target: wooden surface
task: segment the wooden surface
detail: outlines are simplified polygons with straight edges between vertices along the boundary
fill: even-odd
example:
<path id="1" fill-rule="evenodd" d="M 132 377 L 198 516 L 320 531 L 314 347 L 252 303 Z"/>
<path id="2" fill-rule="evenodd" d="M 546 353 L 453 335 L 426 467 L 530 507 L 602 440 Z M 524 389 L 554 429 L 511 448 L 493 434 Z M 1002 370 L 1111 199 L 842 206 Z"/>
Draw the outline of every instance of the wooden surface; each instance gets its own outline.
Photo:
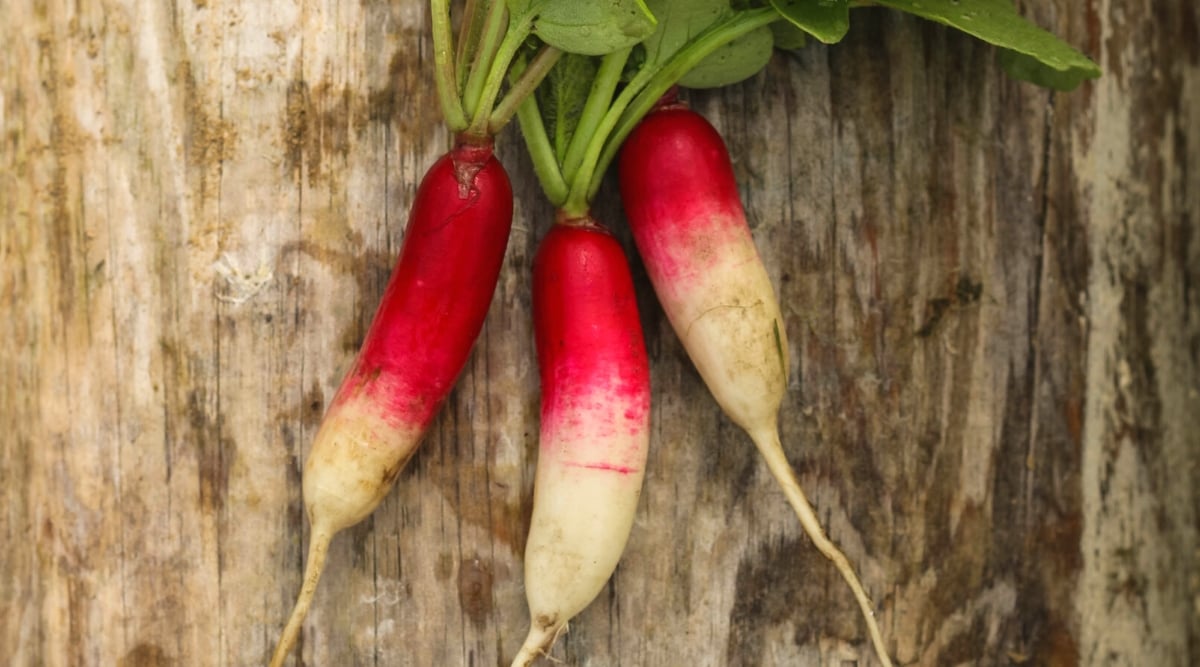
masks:
<path id="1" fill-rule="evenodd" d="M 846 550 L 873 596 L 892 655 L 905 665 L 1197 665 L 1200 649 L 1200 10 L 1185 0 L 1046 0 L 1021 11 L 1098 59 L 1107 75 L 1071 94 L 1054 94 L 1003 78 L 991 49 L 932 25 L 877 10 L 858 10 L 845 43 L 776 57 L 752 82 L 690 98 L 728 138 L 758 243 L 780 292 L 791 340 L 792 380 L 781 423 L 785 446 L 833 539 Z M 401 241 L 415 182 L 447 144 L 433 91 L 426 10 L 421 2 L 14 1 L 0 7 L 0 398 L 0 644 L 10 665 L 251 665 L 264 663 L 298 589 L 306 535 L 299 469 L 324 408 L 362 337 Z M 375 516 L 337 539 L 298 653 L 304 665 L 506 665 L 526 632 L 521 562 L 537 443 L 537 388 L 529 316 L 529 259 L 551 220 L 514 130 L 498 151 L 515 179 L 517 220 L 490 317 L 464 376 L 421 450 Z M 634 258 L 655 389 L 653 448 L 637 522 L 619 573 L 553 652 L 566 665 L 875 665 L 851 594 L 802 534 L 746 437 L 721 416 L 673 336 Z M 628 240 L 612 185 L 603 189 L 596 213 Z"/>

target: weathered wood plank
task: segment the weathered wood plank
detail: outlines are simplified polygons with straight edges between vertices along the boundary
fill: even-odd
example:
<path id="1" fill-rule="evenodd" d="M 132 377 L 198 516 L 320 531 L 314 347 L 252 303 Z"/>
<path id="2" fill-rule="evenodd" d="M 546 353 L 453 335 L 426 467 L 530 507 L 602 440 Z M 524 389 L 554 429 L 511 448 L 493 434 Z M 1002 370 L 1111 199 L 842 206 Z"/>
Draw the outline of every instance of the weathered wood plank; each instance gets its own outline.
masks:
<path id="1" fill-rule="evenodd" d="M 1200 239 L 1195 165 L 1200 163 L 1200 10 L 1185 3 L 1056 0 L 1022 11 L 1100 60 L 1107 76 L 1068 95 L 1005 80 L 991 50 L 940 28 L 878 10 L 857 10 L 846 42 L 776 57 L 752 82 L 690 98 L 727 137 L 760 249 L 778 287 L 790 335 L 792 380 L 781 423 L 784 444 L 831 535 L 855 562 L 876 603 L 894 657 L 904 664 L 1194 664 L 1200 657 Z M 47 1 L 0 7 L 0 258 L 0 295 L 11 314 L 0 322 L 0 529 L 0 641 L 14 665 L 247 665 L 264 663 L 298 589 L 306 538 L 298 470 L 325 407 L 364 334 L 403 236 L 408 206 L 422 172 L 447 145 L 434 96 L 424 3 Z M 466 372 L 416 458 L 374 516 L 335 541 L 296 664 L 506 665 L 526 632 L 521 569 L 537 435 L 537 385 L 529 318 L 529 264 L 551 218 L 514 131 L 504 136 L 498 153 L 513 175 L 517 218 L 492 312 Z M 857 610 L 841 580 L 804 537 L 745 436 L 719 414 L 662 315 L 633 257 L 655 388 L 653 449 L 635 531 L 613 584 L 572 626 L 553 656 L 578 665 L 874 664 Z M 595 211 L 629 245 L 614 187 L 607 184 Z"/>

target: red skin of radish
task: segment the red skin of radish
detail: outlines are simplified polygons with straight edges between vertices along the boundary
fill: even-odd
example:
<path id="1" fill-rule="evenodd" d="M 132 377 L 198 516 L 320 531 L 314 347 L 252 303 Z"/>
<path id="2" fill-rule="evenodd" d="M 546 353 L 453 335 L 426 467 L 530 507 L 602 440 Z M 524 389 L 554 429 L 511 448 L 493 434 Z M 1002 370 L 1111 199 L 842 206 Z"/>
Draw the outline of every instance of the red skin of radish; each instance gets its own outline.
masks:
<path id="1" fill-rule="evenodd" d="M 604 382 L 604 389 L 623 410 L 614 420 L 613 429 L 634 432 L 645 428 L 650 403 L 648 363 L 632 280 L 623 249 L 607 230 L 595 224 L 576 226 L 556 224 L 543 240 L 534 261 L 533 304 L 542 396 L 541 422 L 543 431 L 553 431 L 576 412 L 580 401 L 593 391 L 595 382 Z M 615 462 L 594 464 L 624 474 L 641 470 Z M 624 460 L 624 453 L 600 451 L 610 459 Z"/>
<path id="2" fill-rule="evenodd" d="M 502 263 L 512 221 L 512 193 L 508 175 L 487 146 L 462 145 L 447 154 L 431 167 L 417 191 L 400 255 L 353 370 L 340 388 L 334 404 L 357 391 L 366 392 L 395 418 L 423 430 L 429 424 L 463 368 L 484 321 Z M 460 180 L 473 175 L 473 181 L 465 189 Z"/>
<path id="3" fill-rule="evenodd" d="M 623 204 L 631 221 L 655 221 L 631 225 L 641 254 L 667 281 L 685 280 L 705 269 L 713 258 L 712 251 L 696 253 L 693 248 L 666 239 L 674 234 L 687 238 L 702 234 L 709 246 L 719 246 L 722 241 L 749 235 L 728 152 L 719 134 L 703 117 L 682 106 L 670 105 L 648 115 L 624 143 L 619 162 L 620 184 Z"/>
<path id="4" fill-rule="evenodd" d="M 773 287 L 758 254 L 745 218 L 727 149 L 718 132 L 701 116 L 682 105 L 669 103 L 645 117 L 626 140 L 620 157 L 620 186 L 625 210 L 637 245 L 663 308 L 714 398 L 730 418 L 748 432 L 815 546 L 833 562 L 856 597 L 881 664 L 891 666 L 869 599 L 848 560 L 826 536 L 783 451 L 777 430 L 777 414 L 787 386 L 787 339 Z"/>
<path id="5" fill-rule="evenodd" d="M 304 471 L 303 492 L 312 533 L 302 591 L 270 663 L 274 667 L 282 664 L 297 636 L 320 577 L 327 547 L 334 534 L 366 518 L 385 497 L 462 371 L 484 322 L 503 261 L 512 220 L 512 192 L 507 173 L 492 153 L 491 144 L 463 143 L 438 160 L 425 175 L 416 193 L 399 258 L 355 363 L 337 391 L 311 447 Z"/>
<path id="6" fill-rule="evenodd" d="M 541 384 L 541 424 L 533 512 L 525 554 L 525 585 L 531 620 L 530 633 L 512 665 L 524 667 L 546 652 L 567 623 L 594 599 L 614 571 L 631 530 L 641 489 L 648 449 L 650 395 L 649 368 L 629 265 L 620 244 L 602 227 L 587 218 L 554 225 L 539 247 L 533 268 L 533 309 Z"/>

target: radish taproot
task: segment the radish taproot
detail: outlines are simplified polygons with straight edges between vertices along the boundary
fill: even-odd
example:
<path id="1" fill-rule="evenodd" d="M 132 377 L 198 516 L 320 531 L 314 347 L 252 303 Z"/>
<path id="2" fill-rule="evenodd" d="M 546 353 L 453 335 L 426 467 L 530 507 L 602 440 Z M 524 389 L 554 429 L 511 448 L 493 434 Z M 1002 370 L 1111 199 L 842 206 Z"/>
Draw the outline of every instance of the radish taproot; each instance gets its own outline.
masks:
<path id="1" fill-rule="evenodd" d="M 540 244 L 533 267 L 533 314 L 541 383 L 540 442 L 536 468 L 533 512 L 524 556 L 526 593 L 531 619 L 530 631 L 512 666 L 526 666 L 545 653 L 570 619 L 584 609 L 602 589 L 616 567 L 631 530 L 642 485 L 648 449 L 650 395 L 649 370 L 631 274 L 623 249 L 607 230 L 587 217 L 555 224 Z"/>
<path id="2" fill-rule="evenodd" d="M 424 176 L 413 202 L 399 258 L 353 366 L 336 393 L 313 442 L 303 473 L 303 494 L 312 534 L 301 592 L 271 660 L 272 667 L 282 664 L 296 639 L 318 584 L 329 543 L 336 533 L 361 521 L 380 503 L 411 456 L 463 368 L 487 314 L 507 246 L 512 219 L 512 190 L 506 171 L 493 155 L 491 143 L 464 142 L 439 159 Z"/>
<path id="3" fill-rule="evenodd" d="M 876 653 L 884 665 L 891 664 L 874 617 L 873 608 L 849 561 L 827 537 L 785 456 L 778 433 L 778 412 L 787 387 L 788 347 L 784 324 L 775 294 L 748 227 L 725 144 L 715 129 L 700 115 L 679 104 L 669 104 L 647 115 L 626 140 L 619 159 L 619 178 L 622 201 L 639 253 L 664 311 L 711 393 L 729 418 L 749 434 L 796 513 L 805 532 L 824 555 L 831 560 L 851 588 L 865 618 Z"/>

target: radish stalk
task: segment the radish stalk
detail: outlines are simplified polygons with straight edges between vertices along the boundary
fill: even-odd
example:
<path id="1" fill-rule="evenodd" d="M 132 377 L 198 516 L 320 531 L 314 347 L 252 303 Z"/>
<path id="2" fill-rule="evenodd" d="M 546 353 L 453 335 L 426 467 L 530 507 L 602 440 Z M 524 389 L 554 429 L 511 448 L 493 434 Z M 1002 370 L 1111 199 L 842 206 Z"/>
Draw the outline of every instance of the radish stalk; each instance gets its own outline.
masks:
<path id="1" fill-rule="evenodd" d="M 415 196 L 399 259 L 354 365 L 337 392 L 310 449 L 303 476 L 303 493 L 311 530 L 309 554 L 302 589 L 270 663 L 274 667 L 282 664 L 296 639 L 316 589 L 330 541 L 335 534 L 367 517 L 389 492 L 463 368 L 484 321 L 501 268 L 512 220 L 512 194 L 508 176 L 487 145 L 461 144 L 432 166 Z"/>
<path id="2" fill-rule="evenodd" d="M 633 49 L 627 48 L 603 56 L 577 125 L 586 128 L 597 126 L 610 108 L 625 65 Z M 582 162 L 591 137 L 587 132 L 578 132 L 573 135 L 564 156 L 562 166 L 564 178 L 569 181 L 573 179 Z"/>
<path id="3" fill-rule="evenodd" d="M 444 121 L 449 129 L 454 132 L 460 132 L 467 127 L 468 121 L 455 85 L 457 78 L 453 46 L 449 0 L 431 0 L 431 16 L 434 51 L 434 59 L 437 75 L 435 79 L 440 104 L 443 110 Z"/>
<path id="4" fill-rule="evenodd" d="M 468 60 L 477 52 L 485 18 L 485 13 L 479 9 L 479 4 L 486 0 L 466 0 L 462 13 L 455 60 L 456 79 L 452 83 L 460 98 L 460 103 L 466 86 L 467 76 L 470 69 Z"/>
<path id="5" fill-rule="evenodd" d="M 741 10 L 709 28 L 656 69 L 639 71 L 605 116 L 602 127 L 588 147 L 585 163 L 589 167 L 582 170 L 572 189 L 572 198 L 593 199 L 613 158 L 634 126 L 649 112 L 660 97 L 706 57 L 722 46 L 758 28 L 779 20 L 778 14 L 770 8 Z"/>
<path id="6" fill-rule="evenodd" d="M 515 62 L 510 68 L 510 74 L 516 74 L 509 89 L 488 118 L 488 129 L 493 134 L 497 133 L 516 114 L 518 109 L 527 99 L 531 99 L 534 91 L 562 55 L 562 50 L 544 44 L 528 65 L 522 67 L 520 73 Z"/>
<path id="7" fill-rule="evenodd" d="M 493 60 L 503 38 L 507 20 L 506 2 L 499 0 L 491 0 L 484 3 L 487 8 L 485 17 L 479 27 L 477 40 L 474 45 L 473 62 L 462 88 L 462 100 L 467 118 L 475 118 L 478 114 L 482 92 L 486 81 L 492 72 Z"/>
<path id="8" fill-rule="evenodd" d="M 627 136 L 661 96 L 692 68 L 721 47 L 746 34 L 780 19 L 778 12 L 770 7 L 734 11 L 707 28 L 664 61 L 641 66 L 629 81 L 615 91 L 622 68 L 615 66 L 625 62 L 630 54 L 619 52 L 610 53 L 602 64 L 608 70 L 597 73 L 587 104 L 568 149 L 569 157 L 560 164 L 554 152 L 542 150 L 545 131 L 533 96 L 527 98 L 518 115 L 543 190 L 550 202 L 570 216 L 582 218 L 586 216 L 606 171 Z"/>
<path id="9" fill-rule="evenodd" d="M 621 195 L 634 238 L 662 307 L 697 369 L 723 411 L 751 437 L 815 546 L 833 563 L 852 590 L 867 625 L 875 651 L 883 665 L 891 665 L 868 598 L 849 561 L 826 536 L 783 451 L 778 434 L 778 413 L 786 388 L 788 368 L 786 332 L 773 287 L 755 247 L 740 200 L 727 150 L 719 134 L 702 116 L 680 106 L 670 106 L 648 114 L 626 140 L 619 163 Z"/>
<path id="10" fill-rule="evenodd" d="M 479 97 L 476 101 L 476 110 L 467 131 L 468 134 L 480 136 L 485 135 L 489 130 L 489 120 L 506 75 L 514 58 L 531 31 L 534 17 L 527 14 L 516 18 L 509 24 L 508 29 L 495 54 L 492 68 L 479 92 Z"/>
<path id="11" fill-rule="evenodd" d="M 525 667 L 547 652 L 568 621 L 586 607 L 602 589 L 616 567 L 631 530 L 641 490 L 648 448 L 650 393 L 648 364 L 629 266 L 620 244 L 602 227 L 588 217 L 555 225 L 542 241 L 533 264 L 533 312 L 542 391 L 540 437 L 532 517 L 525 552 L 525 586 L 531 621 L 530 633 L 511 665 Z"/>

